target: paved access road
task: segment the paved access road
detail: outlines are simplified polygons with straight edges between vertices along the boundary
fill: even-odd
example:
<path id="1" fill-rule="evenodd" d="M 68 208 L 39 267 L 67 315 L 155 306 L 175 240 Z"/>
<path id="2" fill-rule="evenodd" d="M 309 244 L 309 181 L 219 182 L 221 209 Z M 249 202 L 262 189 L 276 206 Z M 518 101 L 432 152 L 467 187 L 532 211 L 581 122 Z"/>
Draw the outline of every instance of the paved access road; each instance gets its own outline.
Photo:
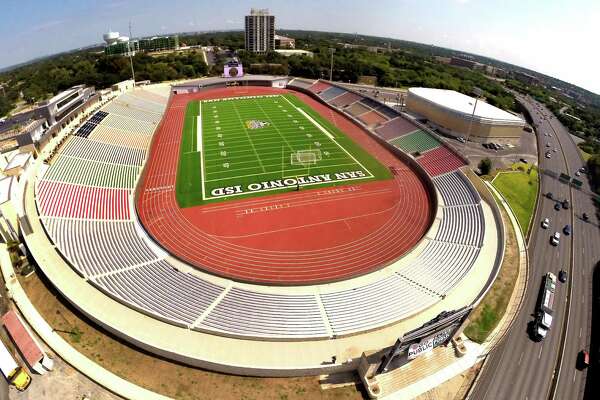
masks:
<path id="1" fill-rule="evenodd" d="M 556 373 L 558 382 L 555 399 L 573 399 L 582 398 L 586 373 L 575 370 L 575 359 L 579 350 L 588 346 L 592 267 L 598 258 L 600 249 L 592 249 L 592 242 L 600 240 L 600 236 L 590 199 L 586 195 L 548 176 L 541 174 L 541 195 L 551 191 L 554 198 L 569 200 L 574 207 L 568 210 L 554 211 L 555 201 L 543 197 L 539 199 L 538 211 L 534 218 L 528 250 L 530 261 L 527 289 L 522 308 L 506 338 L 491 354 L 471 397 L 473 399 L 547 399 L 551 394 L 551 387 L 559 356 L 562 352 L 562 333 L 566 335 L 566 347 L 560 373 Z M 560 173 L 573 174 L 583 164 L 578 151 L 567 130 L 552 116 L 550 111 L 528 97 L 522 100 L 532 116 L 536 128 L 541 167 Z M 532 319 L 540 289 L 542 276 L 549 270 L 557 274 L 561 268 L 569 272 L 569 281 L 565 284 L 558 283 L 554 306 L 555 313 L 552 329 L 544 341 L 538 343 L 532 342 L 527 333 L 527 325 Z M 573 290 L 567 329 L 562 331 L 567 314 L 567 299 L 569 284 Z M 550 236 L 556 231 L 562 232 L 560 244 L 556 247 L 550 246 Z M 584 210 L 593 217 L 591 223 L 585 223 L 578 218 Z M 562 231 L 566 224 L 573 225 L 573 234 L 566 237 Z M 541 221 L 546 217 L 550 219 L 550 226 L 547 230 L 541 229 Z M 546 158 L 544 154 L 549 148 L 552 158 Z"/>

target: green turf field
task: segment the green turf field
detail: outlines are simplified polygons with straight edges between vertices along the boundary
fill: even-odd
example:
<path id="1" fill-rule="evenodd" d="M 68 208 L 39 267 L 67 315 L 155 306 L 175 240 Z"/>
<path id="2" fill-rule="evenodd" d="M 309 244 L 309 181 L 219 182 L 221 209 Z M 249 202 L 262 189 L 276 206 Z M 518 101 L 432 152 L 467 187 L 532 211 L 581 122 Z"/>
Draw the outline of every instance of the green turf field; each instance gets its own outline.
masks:
<path id="1" fill-rule="evenodd" d="M 185 117 L 176 186 L 177 201 L 182 208 L 211 202 L 248 197 L 300 189 L 364 182 L 392 178 L 389 170 L 366 152 L 338 129 L 293 95 L 280 95 L 194 101 L 188 103 Z"/>

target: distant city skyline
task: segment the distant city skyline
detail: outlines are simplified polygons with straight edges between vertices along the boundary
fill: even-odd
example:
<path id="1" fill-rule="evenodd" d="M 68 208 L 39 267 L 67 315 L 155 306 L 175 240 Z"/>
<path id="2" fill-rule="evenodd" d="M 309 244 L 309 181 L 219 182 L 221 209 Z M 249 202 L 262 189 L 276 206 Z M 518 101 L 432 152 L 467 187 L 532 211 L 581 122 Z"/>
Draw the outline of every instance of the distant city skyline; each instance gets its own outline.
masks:
<path id="1" fill-rule="evenodd" d="M 63 0 L 58 7 L 55 3 L 39 0 L 4 0 L 0 26 L 0 69 L 37 58 L 102 42 L 102 34 L 110 30 L 129 35 L 128 24 L 131 19 L 134 37 L 177 32 L 244 29 L 244 17 L 251 8 L 269 8 L 271 13 L 276 16 L 276 27 L 280 29 L 296 29 L 354 33 L 413 41 L 486 56 L 533 70 L 575 84 L 600 95 L 600 80 L 597 73 L 600 57 L 594 42 L 600 35 L 600 3 L 596 0 L 549 1 L 497 0 L 486 1 L 476 0 L 384 0 L 373 3 L 351 0 L 342 3 L 328 0 L 295 2 L 266 0 L 261 2 L 245 1 L 224 4 L 201 0 L 175 0 L 150 4 L 141 0 L 78 0 Z"/>

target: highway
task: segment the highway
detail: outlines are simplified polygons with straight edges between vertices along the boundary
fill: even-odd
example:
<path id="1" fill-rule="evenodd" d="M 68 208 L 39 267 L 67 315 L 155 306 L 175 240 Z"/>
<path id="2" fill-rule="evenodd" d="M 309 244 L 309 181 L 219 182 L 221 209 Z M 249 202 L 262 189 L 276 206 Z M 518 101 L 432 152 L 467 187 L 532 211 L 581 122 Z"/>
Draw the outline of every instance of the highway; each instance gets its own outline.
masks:
<path id="1" fill-rule="evenodd" d="M 541 194 L 552 193 L 555 199 L 568 199 L 572 206 L 569 210 L 555 211 L 554 206 L 556 202 L 541 196 L 533 224 L 528 250 L 530 261 L 527 289 L 522 307 L 506 337 L 490 355 L 470 398 L 475 399 L 573 399 L 582 398 L 585 384 L 585 373 L 575 369 L 577 353 L 582 349 L 589 347 L 589 337 L 591 314 L 591 275 L 593 266 L 600 257 L 600 248 L 591 244 L 600 240 L 600 233 L 590 197 L 548 175 L 540 174 Z M 540 104 L 528 98 L 520 98 L 532 117 L 536 128 L 541 168 L 573 176 L 583 164 L 580 154 L 568 132 L 556 118 L 551 118 L 552 113 Z M 527 334 L 527 326 L 532 319 L 540 289 L 542 276 L 550 270 L 557 275 L 560 269 L 565 269 L 570 275 L 566 284 L 558 283 L 554 307 L 554 320 L 548 336 L 544 341 L 537 343 L 532 341 Z M 550 246 L 550 236 L 557 231 L 561 233 L 560 245 L 556 247 Z M 567 237 L 562 231 L 567 223 L 573 226 L 573 234 Z M 545 230 L 541 228 L 541 221 L 546 217 L 550 219 L 550 227 Z M 584 211 L 591 217 L 590 222 L 584 222 L 579 218 Z M 551 159 L 546 158 L 544 152 L 551 150 Z M 572 294 L 571 301 L 567 302 L 568 293 Z M 586 181 L 583 188 L 590 190 Z M 565 346 L 563 351 L 563 333 Z M 557 382 L 555 391 L 552 387 Z"/>

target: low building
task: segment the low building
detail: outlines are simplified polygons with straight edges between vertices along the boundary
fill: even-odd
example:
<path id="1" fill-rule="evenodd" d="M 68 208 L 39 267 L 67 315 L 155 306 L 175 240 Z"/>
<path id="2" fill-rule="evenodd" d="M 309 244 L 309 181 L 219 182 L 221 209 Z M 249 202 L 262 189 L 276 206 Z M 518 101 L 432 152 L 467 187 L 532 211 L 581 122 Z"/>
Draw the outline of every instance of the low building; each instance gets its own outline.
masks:
<path id="1" fill-rule="evenodd" d="M 491 138 L 520 138 L 526 122 L 519 117 L 482 101 L 455 91 L 429 88 L 409 88 L 406 103 L 407 110 L 411 113 L 428 120 L 430 124 L 445 134 L 457 137 L 463 136 L 476 141 L 485 141 Z"/>
<path id="2" fill-rule="evenodd" d="M 533 85 L 541 83 L 537 77 L 527 73 L 514 70 L 516 71 L 512 71 L 512 76 L 517 80 L 528 85 Z"/>
<path id="3" fill-rule="evenodd" d="M 105 39 L 107 43 L 104 49 L 105 55 L 124 55 L 124 56 L 138 52 L 156 52 L 168 50 L 174 50 L 179 49 L 179 39 L 178 35 L 147 38 L 132 40 L 122 35 L 115 40 L 109 39 L 107 41 L 105 33 Z"/>
<path id="4" fill-rule="evenodd" d="M 15 153 L 12 157 L 8 163 L 3 170 L 3 174 L 6 176 L 19 177 L 22 173 L 28 166 L 30 162 L 32 156 L 28 153 Z"/>
<path id="5" fill-rule="evenodd" d="M 292 49 L 276 49 L 275 52 L 282 55 L 287 57 L 292 56 L 306 56 L 311 58 L 314 56 L 313 52 L 307 51 L 308 50 Z"/>
<path id="6" fill-rule="evenodd" d="M 124 93 L 134 88 L 135 84 L 135 83 L 132 79 L 128 80 L 122 81 L 112 85 L 111 88 L 112 92 Z"/>
<path id="7" fill-rule="evenodd" d="M 484 68 L 484 64 L 479 63 L 472 59 L 470 59 L 463 57 L 457 57 L 453 56 L 450 60 L 450 65 L 466 68 L 473 69 L 482 69 Z"/>
<path id="8" fill-rule="evenodd" d="M 295 39 L 293 38 L 275 34 L 274 37 L 275 43 L 275 47 L 279 49 L 295 49 Z"/>

